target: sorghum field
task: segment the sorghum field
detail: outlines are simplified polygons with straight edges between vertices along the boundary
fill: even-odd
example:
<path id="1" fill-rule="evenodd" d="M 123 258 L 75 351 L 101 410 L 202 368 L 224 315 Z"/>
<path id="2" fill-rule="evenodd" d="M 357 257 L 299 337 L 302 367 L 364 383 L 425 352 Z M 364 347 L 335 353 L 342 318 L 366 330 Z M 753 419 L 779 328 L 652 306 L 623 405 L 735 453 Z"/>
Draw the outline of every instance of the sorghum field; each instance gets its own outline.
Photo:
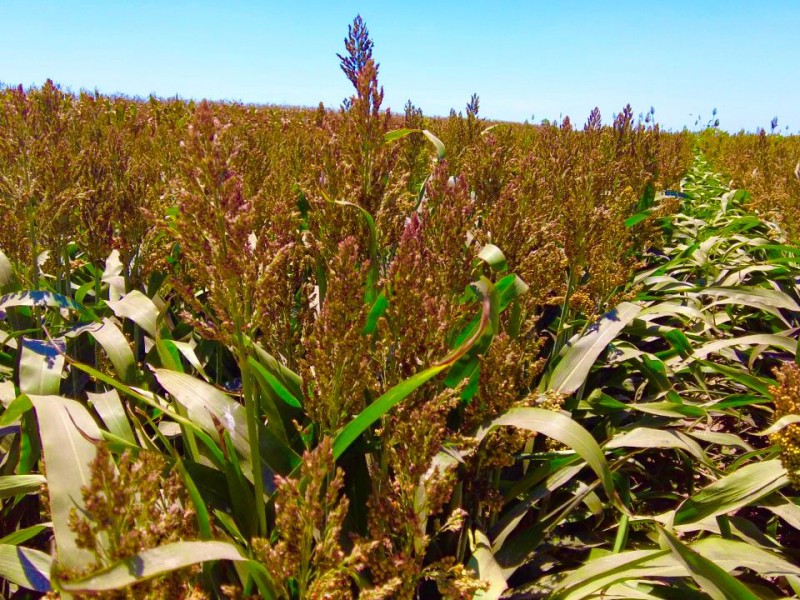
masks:
<path id="1" fill-rule="evenodd" d="M 410 101 L 401 115 L 386 111 L 367 28 L 356 18 L 340 60 L 354 93 L 340 108 L 296 109 L 68 94 L 49 81 L 39 88 L 0 91 L 0 598 L 127 598 L 422 599 L 435 598 L 774 599 L 800 594 L 800 368 L 796 363 L 800 310 L 800 138 L 768 134 L 669 133 L 625 107 L 607 123 L 595 109 L 586 122 L 543 125 L 490 123 L 480 117 L 478 96 L 448 118 L 427 118 Z"/>

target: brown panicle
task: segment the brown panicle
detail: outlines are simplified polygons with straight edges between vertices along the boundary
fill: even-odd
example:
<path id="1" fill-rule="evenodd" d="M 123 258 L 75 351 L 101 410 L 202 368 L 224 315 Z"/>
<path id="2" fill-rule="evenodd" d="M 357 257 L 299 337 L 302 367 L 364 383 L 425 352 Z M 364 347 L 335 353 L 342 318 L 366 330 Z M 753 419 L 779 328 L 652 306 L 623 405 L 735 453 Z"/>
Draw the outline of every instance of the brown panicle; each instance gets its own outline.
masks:
<path id="1" fill-rule="evenodd" d="M 788 415 L 800 415 L 800 367 L 793 363 L 787 363 L 774 372 L 779 385 L 770 388 L 770 392 L 773 396 L 775 405 L 775 420 Z M 787 426 L 770 436 L 771 442 L 781 447 L 781 461 L 787 472 L 791 483 L 796 488 L 800 488 L 800 424 L 795 423 Z"/>
<path id="2" fill-rule="evenodd" d="M 370 339 L 360 333 L 369 308 L 364 302 L 364 284 L 369 264 L 362 262 L 356 240 L 350 237 L 340 243 L 338 253 L 329 266 L 327 289 L 319 316 L 310 328 L 304 344 L 306 352 L 300 363 L 300 372 L 306 385 L 305 406 L 312 420 L 318 424 L 324 434 L 332 433 L 343 423 L 363 409 L 370 390 L 376 389 L 375 368 L 370 359 Z"/>

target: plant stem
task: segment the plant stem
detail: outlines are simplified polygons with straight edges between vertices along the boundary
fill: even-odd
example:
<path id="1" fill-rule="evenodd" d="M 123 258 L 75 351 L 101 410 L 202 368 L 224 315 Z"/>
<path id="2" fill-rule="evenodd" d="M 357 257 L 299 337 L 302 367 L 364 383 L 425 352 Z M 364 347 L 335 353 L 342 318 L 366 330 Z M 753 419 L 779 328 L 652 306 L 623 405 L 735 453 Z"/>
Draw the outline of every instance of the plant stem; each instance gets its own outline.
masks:
<path id="1" fill-rule="evenodd" d="M 258 423 L 258 400 L 256 396 L 245 350 L 239 349 L 239 364 L 242 382 L 251 457 L 251 462 L 255 492 L 255 504 L 258 527 L 258 535 L 265 538 L 267 534 L 266 511 L 266 504 L 264 498 L 264 490 L 263 475 L 260 462 L 260 449 Z"/>

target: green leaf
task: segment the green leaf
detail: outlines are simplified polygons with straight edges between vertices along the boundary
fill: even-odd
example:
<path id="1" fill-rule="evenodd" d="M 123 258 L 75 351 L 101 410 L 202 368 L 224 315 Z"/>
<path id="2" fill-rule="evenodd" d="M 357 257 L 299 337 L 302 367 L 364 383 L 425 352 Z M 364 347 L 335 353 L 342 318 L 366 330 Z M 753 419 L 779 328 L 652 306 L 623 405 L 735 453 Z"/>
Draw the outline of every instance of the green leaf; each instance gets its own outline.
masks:
<path id="1" fill-rule="evenodd" d="M 46 480 L 44 476 L 37 474 L 25 474 L 19 475 L 0 476 L 0 499 L 33 493 L 37 493 Z"/>
<path id="2" fill-rule="evenodd" d="M 303 398 L 302 381 L 299 375 L 284 365 L 263 349 L 259 344 L 255 343 L 253 346 L 256 351 L 256 356 L 258 360 L 269 372 L 273 374 L 292 395 L 299 400 Z"/>
<path id="3" fill-rule="evenodd" d="M 370 335 L 376 332 L 378 321 L 385 312 L 388 306 L 389 302 L 385 292 L 382 291 L 377 297 L 373 303 L 371 308 L 367 316 L 366 322 L 362 331 L 362 335 Z"/>
<path id="4" fill-rule="evenodd" d="M 158 314 L 158 309 L 151 299 L 137 290 L 133 290 L 117 301 L 109 300 L 106 303 L 111 309 L 117 317 L 129 319 L 141 327 L 150 337 L 155 338 L 156 334 Z"/>
<path id="5" fill-rule="evenodd" d="M 126 441 L 132 444 L 136 444 L 136 440 L 123 405 L 119 395 L 115 388 L 105 392 L 97 393 L 87 392 L 87 397 L 90 403 L 95 409 L 105 425 L 109 432 Z"/>
<path id="6" fill-rule="evenodd" d="M 507 270 L 507 262 L 504 254 L 498 247 L 492 244 L 485 244 L 478 254 L 478 259 L 483 261 L 494 271 L 502 271 Z"/>
<path id="7" fill-rule="evenodd" d="M 384 136 L 384 142 L 388 144 L 394 141 L 404 138 L 413 133 L 418 133 L 421 131 L 418 129 L 401 128 L 403 129 L 394 130 L 387 132 Z"/>
<path id="8" fill-rule="evenodd" d="M 248 477 L 252 477 L 252 465 L 255 460 L 259 464 L 262 459 L 275 471 L 281 474 L 288 474 L 300 461 L 299 456 L 288 446 L 270 431 L 265 429 L 260 437 L 266 448 L 261 447 L 261 457 L 251 457 L 249 437 L 245 407 L 240 404 L 213 386 L 188 374 L 162 369 L 153 369 L 156 379 L 188 412 L 189 419 L 213 438 L 218 438 L 217 422 L 228 433 L 236 450 L 244 460 L 243 470 Z"/>
<path id="9" fill-rule="evenodd" d="M 767 378 L 752 375 L 741 368 L 736 368 L 709 361 L 701 360 L 696 361 L 705 368 L 711 371 L 719 373 L 740 384 L 765 396 L 770 396 L 769 387 L 776 384 L 774 380 Z"/>
<path id="10" fill-rule="evenodd" d="M 91 312 L 87 308 L 67 297 L 56 293 L 45 291 L 22 291 L 5 295 L 0 298 L 0 316 L 1 318 L 8 308 L 20 306 L 36 307 L 46 307 L 72 310 L 78 313 L 84 318 L 91 319 Z"/>
<path id="11" fill-rule="evenodd" d="M 120 589 L 142 581 L 199 563 L 219 560 L 242 561 L 246 560 L 235 546 L 229 543 L 218 541 L 181 541 L 142 551 L 130 558 L 120 561 L 101 571 L 83 578 L 67 581 L 58 579 L 54 581 L 54 586 L 61 590 L 72 593 L 82 592 L 87 593 Z"/>
<path id="12" fill-rule="evenodd" d="M 6 285 L 11 279 L 13 272 L 13 268 L 10 261 L 4 252 L 0 249 L 0 288 Z"/>
<path id="13" fill-rule="evenodd" d="M 382 416 L 389 412 L 393 407 L 411 394 L 425 383 L 447 368 L 448 364 L 439 364 L 424 370 L 399 383 L 369 405 L 342 429 L 337 435 L 333 444 L 333 455 L 337 460 L 361 434 Z"/>
<path id="14" fill-rule="evenodd" d="M 490 326 L 492 315 L 497 309 L 492 300 L 492 284 L 486 280 L 484 285 L 485 291 L 483 299 L 480 323 L 470 337 L 463 342 L 441 361 L 399 383 L 369 405 L 351 421 L 341 429 L 334 440 L 333 447 L 334 457 L 338 459 L 357 438 L 381 417 L 425 383 L 444 370 L 451 367 L 467 354 L 472 347 L 483 335 Z"/>
<path id="15" fill-rule="evenodd" d="M 101 276 L 101 282 L 109 286 L 109 291 L 108 295 L 111 300 L 118 300 L 121 296 L 125 294 L 125 280 L 122 274 L 124 267 L 120 260 L 120 255 L 119 250 L 114 249 L 106 260 L 104 270 Z"/>
<path id="16" fill-rule="evenodd" d="M 442 160 L 446 157 L 446 150 L 445 146 L 442 141 L 431 132 L 426 129 L 421 131 L 425 136 L 434 146 L 437 154 L 437 158 L 440 162 Z"/>
<path id="17" fill-rule="evenodd" d="M 485 590 L 480 590 L 474 595 L 474 599 L 498 600 L 508 587 L 507 580 L 508 573 L 499 565 L 492 552 L 490 541 L 482 531 L 475 530 L 472 536 L 473 540 L 472 555 L 469 565 L 475 573 L 477 578 L 488 583 L 489 587 Z"/>
<path id="18" fill-rule="evenodd" d="M 744 336 L 717 340 L 705 344 L 695 349 L 690 358 L 699 359 L 703 359 L 709 354 L 716 353 L 725 348 L 736 346 L 746 346 L 763 345 L 770 346 L 782 349 L 793 354 L 797 353 L 797 341 L 785 335 L 771 334 L 755 334 Z"/>
<path id="19" fill-rule="evenodd" d="M 137 369 L 135 357 L 125 336 L 116 324 L 108 318 L 104 318 L 102 323 L 94 323 L 76 328 L 64 335 L 68 338 L 75 337 L 83 333 L 89 333 L 103 348 L 123 383 L 133 383 L 137 377 Z"/>
<path id="20" fill-rule="evenodd" d="M 703 591 L 710 595 L 715 600 L 761 600 L 750 589 L 711 561 L 701 555 L 682 543 L 672 534 L 660 527 L 660 539 L 663 546 L 670 550 L 680 563 L 684 565 Z"/>
<path id="21" fill-rule="evenodd" d="M 0 577 L 18 586 L 38 592 L 50 592 L 50 575 L 53 559 L 47 554 L 38 550 L 7 544 L 0 544 Z"/>
<path id="22" fill-rule="evenodd" d="M 100 441 L 101 433 L 90 413 L 78 402 L 53 395 L 28 395 L 36 413 L 44 456 L 47 467 L 47 479 L 52 518 L 59 563 L 69 569 L 83 569 L 95 559 L 91 551 L 78 547 L 75 534 L 69 526 L 70 510 L 83 508 L 81 488 L 90 485 L 90 464 L 96 456 L 95 446 L 83 436 Z"/>
<path id="23" fill-rule="evenodd" d="M 766 436 L 774 434 L 788 426 L 795 424 L 800 423 L 800 415 L 796 414 L 789 414 L 780 418 L 776 421 L 768 428 L 759 432 L 752 434 L 759 436 Z"/>
<path id="24" fill-rule="evenodd" d="M 652 210 L 646 210 L 646 211 L 638 213 L 628 218 L 624 222 L 624 226 L 627 228 L 631 228 L 650 217 Z"/>
<path id="25" fill-rule="evenodd" d="M 669 429 L 656 429 L 644 427 L 638 427 L 615 437 L 604 445 L 604 449 L 627 448 L 664 448 L 681 449 L 691 454 L 703 462 L 710 463 L 710 461 L 697 442 L 682 432 Z"/>
<path id="26" fill-rule="evenodd" d="M 493 429 L 503 426 L 510 426 L 546 435 L 572 448 L 591 468 L 598 476 L 609 498 L 616 499 L 615 489 L 611 471 L 602 450 L 590 433 L 574 420 L 562 413 L 531 407 L 522 407 L 512 409 L 480 428 L 474 437 L 479 443 Z"/>
<path id="27" fill-rule="evenodd" d="M 690 545 L 691 549 L 728 572 L 743 568 L 749 569 L 763 576 L 770 577 L 777 577 L 789 575 L 800 575 L 800 566 L 788 561 L 776 554 L 743 541 L 721 538 L 715 536 L 702 539 Z"/>
<path id="28" fill-rule="evenodd" d="M 646 549 L 611 554 L 591 559 L 579 568 L 568 574 L 556 587 L 551 596 L 552 600 L 576 600 L 593 597 L 594 593 L 605 589 L 611 584 L 628 580 L 641 578 L 678 577 L 687 575 L 686 571 L 667 551 Z"/>
<path id="29" fill-rule="evenodd" d="M 17 546 L 35 537 L 41 533 L 52 528 L 52 523 L 40 524 L 16 530 L 0 539 L 0 544 L 5 544 Z"/>
<path id="30" fill-rule="evenodd" d="M 751 463 L 738 469 L 705 487 L 682 503 L 676 511 L 673 522 L 674 526 L 694 523 L 708 517 L 722 515 L 752 503 L 784 487 L 788 482 L 788 477 L 785 469 L 777 458 L 764 461 Z"/>
<path id="31" fill-rule="evenodd" d="M 294 408 L 302 409 L 302 404 L 299 398 L 295 397 L 281 382 L 281 381 L 253 357 L 248 357 L 248 363 L 253 369 L 258 378 L 262 379 L 271 390 L 284 402 L 288 405 Z"/>
<path id="32" fill-rule="evenodd" d="M 43 395 L 58 394 L 60 387 L 65 360 L 64 353 L 66 348 L 62 340 L 37 340 L 21 337 L 21 344 L 19 370 L 19 385 L 21 394 L 38 394 Z"/>
<path id="33" fill-rule="evenodd" d="M 641 312 L 642 307 L 638 305 L 629 303 L 622 303 L 613 310 L 608 313 L 585 334 L 574 342 L 570 342 L 566 348 L 566 352 L 556 366 L 550 377 L 547 389 L 567 394 L 575 392 L 585 381 L 593 365 L 601 353 L 618 334 L 626 326 Z"/>
<path id="34" fill-rule="evenodd" d="M 0 417 L 0 427 L 6 427 L 16 422 L 26 413 L 34 407 L 27 396 L 23 394 L 19 396 L 11 402 L 5 411 Z"/>

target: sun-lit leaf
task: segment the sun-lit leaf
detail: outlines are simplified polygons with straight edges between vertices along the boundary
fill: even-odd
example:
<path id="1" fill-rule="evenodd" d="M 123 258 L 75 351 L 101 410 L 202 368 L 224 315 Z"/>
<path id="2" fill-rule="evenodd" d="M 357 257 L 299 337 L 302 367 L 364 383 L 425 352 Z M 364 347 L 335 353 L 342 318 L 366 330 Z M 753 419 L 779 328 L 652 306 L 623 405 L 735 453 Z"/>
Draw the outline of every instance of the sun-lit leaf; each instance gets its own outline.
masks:
<path id="1" fill-rule="evenodd" d="M 203 562 L 223 560 L 232 561 L 242 561 L 246 559 L 236 547 L 229 543 L 218 541 L 181 541 L 142 551 L 130 558 L 118 562 L 97 573 L 78 579 L 64 580 L 59 578 L 56 583 L 60 589 L 70 593 L 83 592 L 90 593 L 124 588 L 138 582 L 145 581 L 154 577 Z"/>
<path id="2" fill-rule="evenodd" d="M 626 326 L 641 312 L 642 306 L 630 303 L 622 303 L 603 317 L 597 324 L 593 325 L 587 333 L 568 345 L 564 353 L 550 377 L 547 388 L 559 392 L 568 394 L 576 391 L 584 382 L 596 360 L 607 346 L 619 333 Z"/>
<path id="3" fill-rule="evenodd" d="M 50 592 L 50 574 L 53 560 L 50 555 L 41 551 L 16 545 L 0 544 L 0 577 L 20 587 L 38 592 Z"/>
<path id="4" fill-rule="evenodd" d="M 95 445 L 86 438 L 101 440 L 101 433 L 94 420 L 85 407 L 76 401 L 53 395 L 36 395 L 28 394 L 29 398 L 35 409 L 47 470 L 47 480 L 53 526 L 59 563 L 68 568 L 78 569 L 92 562 L 93 556 L 91 552 L 78 546 L 75 532 L 69 527 L 69 515 L 72 508 L 80 510 L 83 506 L 81 488 L 90 484 L 90 463 L 94 460 L 96 453 Z"/>

